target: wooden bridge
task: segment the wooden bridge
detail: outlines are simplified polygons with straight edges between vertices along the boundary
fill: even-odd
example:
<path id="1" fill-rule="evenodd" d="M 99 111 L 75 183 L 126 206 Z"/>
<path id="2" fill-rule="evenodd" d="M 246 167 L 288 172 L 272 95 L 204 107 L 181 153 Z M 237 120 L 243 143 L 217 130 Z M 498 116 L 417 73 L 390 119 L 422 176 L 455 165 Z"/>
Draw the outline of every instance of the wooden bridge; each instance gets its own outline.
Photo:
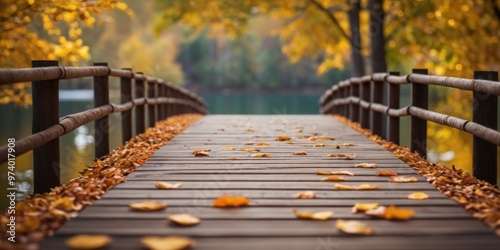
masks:
<path id="1" fill-rule="evenodd" d="M 141 238 L 145 236 L 164 236 L 173 235 L 190 237 L 195 241 L 196 249 L 497 249 L 500 241 L 493 231 L 431 185 L 412 168 L 366 136 L 327 115 L 207 115 L 161 148 L 143 165 L 127 177 L 127 182 L 118 185 L 59 229 L 53 237 L 46 238 L 42 243 L 42 249 L 62 249 L 68 237 L 79 234 L 106 234 L 114 241 L 105 249 L 143 249 Z M 372 128 L 375 132 L 385 130 L 377 127 L 378 115 L 364 116 L 372 110 L 388 115 L 389 128 L 395 124 L 391 118 L 410 115 L 419 119 L 438 120 L 467 130 L 494 145 L 500 133 L 479 122 L 470 121 L 463 125 L 449 116 L 444 119 L 434 112 L 427 116 L 421 111 L 426 108 L 418 103 L 402 109 L 395 106 L 387 106 L 365 96 L 368 87 L 361 91 L 361 99 L 355 87 L 344 90 L 348 84 L 344 83 L 328 91 L 321 101 L 323 113 L 341 113 L 361 119 L 361 124 Z M 153 107 L 146 117 L 158 120 L 178 113 L 205 112 L 203 102 L 184 90 L 175 96 L 157 87 L 158 92 L 152 91 L 149 99 L 138 96 L 122 99 L 122 105 L 104 103 L 112 108 L 109 112 L 126 112 L 137 106 L 146 105 Z M 352 213 L 351 208 L 357 203 L 372 203 L 414 210 L 413 219 L 402 221 L 375 219 L 361 213 Z M 361 221 L 373 229 L 372 235 L 353 235 L 344 233 L 335 227 L 336 219 Z M 249 206 L 233 208 L 220 208 L 211 206 L 215 199 L 225 194 L 243 196 L 250 199 Z M 154 199 L 169 205 L 165 210 L 150 212 L 131 211 L 129 203 Z M 159 81 L 139 75 L 97 66 L 86 76 L 105 70 L 100 76 L 115 76 L 154 83 Z M 187 227 L 175 225 L 166 220 L 167 215 L 187 213 L 201 218 L 201 224 Z M 391 78 L 387 74 L 349 80 L 356 83 L 399 82 L 417 79 L 419 75 Z M 333 219 L 322 221 L 298 219 L 292 210 L 313 212 L 320 211 L 333 211 Z M 500 94 L 500 82 L 478 79 L 470 88 L 493 94 Z M 324 175 L 317 175 L 316 171 L 348 171 L 353 174 L 341 182 L 323 181 Z M 401 183 L 390 182 L 389 177 L 375 175 L 380 170 L 391 170 L 401 175 L 416 178 L 417 182 Z M 377 185 L 376 190 L 346 190 L 333 188 L 336 183 L 353 187 L 363 184 Z M 163 190 L 155 188 L 155 181 L 183 184 L 179 189 Z M 406 197 L 413 192 L 425 192 L 430 198 L 422 200 L 411 200 Z M 300 199 L 295 196 L 302 191 L 313 191 L 317 196 L 313 199 Z M 254 148 L 269 157 L 255 157 L 255 152 L 243 152 L 242 148 Z M 355 168 L 359 163 L 375 163 L 377 168 Z M 197 157 L 192 152 L 202 148 L 209 156 Z M 107 115 L 101 112 L 88 120 L 102 118 Z M 183 107 L 174 112 L 168 103 Z M 390 131 L 382 136 L 389 138 L 394 135 Z M 94 78 L 99 82 L 107 82 L 106 78 Z M 480 88 L 489 83 L 494 87 Z M 133 126 L 123 126 L 130 131 Z M 82 121 L 71 117 L 81 125 Z M 74 72 L 72 67 L 65 72 Z M 280 141 L 280 136 L 289 137 Z M 142 123 L 146 116 L 141 115 Z M 124 85 L 130 85 L 130 79 Z"/>

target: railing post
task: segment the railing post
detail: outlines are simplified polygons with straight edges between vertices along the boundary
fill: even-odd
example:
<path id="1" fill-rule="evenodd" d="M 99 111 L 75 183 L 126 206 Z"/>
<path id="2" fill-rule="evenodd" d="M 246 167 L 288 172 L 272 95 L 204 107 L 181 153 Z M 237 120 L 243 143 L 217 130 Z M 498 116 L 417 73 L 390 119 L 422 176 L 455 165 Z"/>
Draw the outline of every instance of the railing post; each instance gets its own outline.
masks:
<path id="1" fill-rule="evenodd" d="M 356 103 L 351 103 L 350 106 L 350 119 L 354 122 L 359 122 L 359 108 Z M 351 84 L 350 95 L 354 97 L 359 97 L 359 82 L 355 82 L 351 81 Z"/>
<path id="2" fill-rule="evenodd" d="M 422 157 L 426 157 L 427 137 L 427 121 L 413 116 L 411 116 L 411 131 L 410 152 L 416 152 Z M 411 105 L 417 107 L 427 110 L 428 108 L 428 85 L 422 84 L 411 83 L 412 95 Z M 411 73 L 419 74 L 428 75 L 428 69 L 413 69 Z"/>
<path id="3" fill-rule="evenodd" d="M 154 102 L 152 103 L 148 103 L 148 127 L 154 127 L 157 118 L 156 117 L 156 108 L 155 97 L 156 93 L 155 89 L 157 81 L 156 79 L 152 79 L 148 81 L 147 82 L 147 94 L 148 100 L 150 100 Z"/>
<path id="4" fill-rule="evenodd" d="M 144 105 L 139 105 L 135 107 L 135 119 L 136 135 L 140 134 L 145 132 L 145 110 Z M 137 99 L 144 98 L 144 80 L 140 79 L 135 79 L 135 81 L 134 98 Z M 144 73 L 140 72 L 137 72 L 137 74 L 141 75 Z"/>
<path id="5" fill-rule="evenodd" d="M 163 103 L 158 106 L 158 120 L 164 120 L 166 117 L 166 105 L 167 104 Z M 159 81 L 158 84 L 158 97 L 163 98 L 166 96 L 165 89 L 165 85 L 163 81 Z"/>
<path id="6" fill-rule="evenodd" d="M 361 114 L 360 121 L 362 128 L 368 129 L 370 126 L 370 110 L 366 108 L 362 108 L 361 104 L 360 107 L 360 112 Z M 371 91 L 370 86 L 371 88 L 371 84 L 370 82 L 362 81 L 361 84 L 361 100 L 363 100 L 367 102 L 370 102 Z"/>
<path id="7" fill-rule="evenodd" d="M 400 130 L 400 117 L 392 117 L 388 116 L 387 140 L 392 142 L 396 144 L 400 144 L 400 136 L 399 138 Z M 400 105 L 400 86 L 397 84 L 389 83 L 388 90 L 388 94 L 389 98 L 388 103 L 388 107 L 392 109 L 399 109 Z M 400 76 L 399 72 L 389 72 L 389 75 Z"/>
<path id="8" fill-rule="evenodd" d="M 497 183 L 497 146 L 482 139 L 476 136 L 473 136 L 473 174 L 476 178 L 484 180 L 494 185 Z M 495 130 L 497 129 L 497 96 L 474 91 L 473 94 L 473 122 Z M 481 79 L 494 81 L 498 81 L 498 72 L 488 71 L 474 71 L 474 79 Z"/>
<path id="9" fill-rule="evenodd" d="M 344 94 L 343 98 L 348 98 L 350 95 L 350 91 L 351 85 L 349 80 L 344 88 Z M 345 104 L 344 107 L 344 117 L 349 118 L 350 112 L 350 104 Z"/>
<path id="10" fill-rule="evenodd" d="M 377 135 L 383 138 L 385 138 L 385 130 L 386 128 L 382 125 L 384 124 L 383 119 L 383 114 L 379 112 L 372 110 L 371 111 L 371 116 L 372 122 L 371 120 L 372 133 Z M 371 99 L 371 103 L 383 104 L 384 88 L 384 82 L 382 81 L 373 81 L 372 79 L 372 86 Z"/>
<path id="11" fill-rule="evenodd" d="M 95 158 L 99 158 L 109 153 L 109 116 L 105 116 L 105 117 L 95 120 L 94 126 L 95 132 Z M 94 107 L 98 107 L 110 104 L 109 103 L 109 79 L 108 75 L 104 76 L 94 76 Z M 106 63 L 94 63 L 93 66 L 103 66 L 107 67 L 109 65 Z"/>
<path id="12" fill-rule="evenodd" d="M 122 144 L 124 145 L 126 141 L 130 140 L 132 137 L 132 114 L 131 110 L 130 110 L 121 113 L 122 138 Z M 121 99 L 120 100 L 122 104 L 127 102 L 132 101 L 132 88 L 131 84 L 132 84 L 131 78 L 125 77 L 121 77 L 120 80 L 120 95 Z M 132 69 L 128 68 L 123 68 L 123 70 L 126 70 L 131 71 L 131 75 L 132 73 Z"/>
<path id="13" fill-rule="evenodd" d="M 32 81 L 33 110 L 32 131 L 33 134 L 37 133 L 59 123 L 59 79 L 40 81 Z M 34 187 L 34 193 L 41 193 L 48 192 L 52 188 L 60 185 L 60 163 L 59 138 L 57 138 L 33 150 Z M 58 61 L 46 60 L 36 60 L 32 61 L 32 68 L 58 66 Z"/>

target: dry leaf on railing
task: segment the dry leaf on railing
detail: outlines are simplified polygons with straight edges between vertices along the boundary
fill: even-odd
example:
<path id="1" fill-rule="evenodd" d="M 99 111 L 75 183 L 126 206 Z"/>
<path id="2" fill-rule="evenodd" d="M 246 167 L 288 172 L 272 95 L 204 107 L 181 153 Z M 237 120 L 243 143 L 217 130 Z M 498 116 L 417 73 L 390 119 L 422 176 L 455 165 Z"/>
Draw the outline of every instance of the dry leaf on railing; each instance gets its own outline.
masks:
<path id="1" fill-rule="evenodd" d="M 416 177 L 400 176 L 392 176 L 389 181 L 392 182 L 402 183 L 413 182 L 418 182 L 418 179 Z"/>
<path id="2" fill-rule="evenodd" d="M 112 240 L 109 236 L 103 235 L 87 235 L 81 234 L 83 235 L 77 235 L 70 238 L 66 240 L 66 246 L 71 249 L 99 249 L 103 248 L 111 242 Z"/>
<path id="3" fill-rule="evenodd" d="M 380 172 L 379 170 L 376 174 L 376 176 L 398 176 L 398 173 L 390 170 L 381 170 Z"/>
<path id="4" fill-rule="evenodd" d="M 368 210 L 372 210 L 377 208 L 380 205 L 377 203 L 356 203 L 351 210 L 352 213 L 363 212 Z"/>
<path id="5" fill-rule="evenodd" d="M 212 206 L 215 207 L 235 207 L 248 206 L 250 201 L 248 198 L 241 196 L 233 196 L 223 195 L 215 200 Z"/>
<path id="6" fill-rule="evenodd" d="M 329 176 L 324 178 L 323 177 L 322 181 L 344 181 L 347 180 L 343 177 L 337 176 Z"/>
<path id="7" fill-rule="evenodd" d="M 155 183 L 155 187 L 159 189 L 173 189 L 180 188 L 182 185 L 182 183 L 171 184 L 169 183 L 157 181 Z"/>
<path id="8" fill-rule="evenodd" d="M 375 163 L 358 163 L 360 164 L 355 164 L 355 167 L 358 168 L 376 168 L 377 166 L 377 164 Z"/>
<path id="9" fill-rule="evenodd" d="M 165 209 L 167 206 L 168 205 L 164 203 L 160 203 L 156 201 L 142 201 L 144 202 L 133 203 L 129 204 L 129 207 L 137 211 L 155 211 Z"/>
<path id="10" fill-rule="evenodd" d="M 200 219 L 196 217 L 189 214 L 174 214 L 168 216 L 167 219 L 177 224 L 187 226 L 195 225 L 200 223 Z"/>
<path id="11" fill-rule="evenodd" d="M 315 213 L 307 212 L 302 212 L 295 210 L 293 210 L 293 212 L 296 216 L 297 217 L 303 219 L 322 220 L 326 220 L 330 219 L 333 215 L 333 212 L 331 211 L 313 212 Z"/>
<path id="12" fill-rule="evenodd" d="M 328 154 L 326 155 L 325 156 L 325 157 L 329 157 L 339 159 L 350 160 L 354 160 L 356 156 L 355 154 L 351 155 L 343 154 Z"/>
<path id="13" fill-rule="evenodd" d="M 410 194 L 406 197 L 409 199 L 414 200 L 421 200 L 429 198 L 429 197 L 426 193 L 420 192 L 415 192 Z"/>
<path id="14" fill-rule="evenodd" d="M 178 250 L 185 249 L 189 248 L 194 245 L 194 241 L 190 239 L 185 237 L 174 236 L 162 237 L 152 236 L 149 236 L 141 238 L 141 242 L 143 246 L 151 250 Z"/>
<path id="15" fill-rule="evenodd" d="M 297 193 L 295 197 L 298 198 L 306 199 L 310 199 L 315 198 L 315 192 L 311 191 L 303 191 L 305 192 L 301 192 Z"/>
<path id="16" fill-rule="evenodd" d="M 358 221 L 346 221 L 340 219 L 336 221 L 336 227 L 342 231 L 342 232 L 350 234 L 357 234 L 370 235 L 374 233 L 374 230 L 369 226 Z"/>

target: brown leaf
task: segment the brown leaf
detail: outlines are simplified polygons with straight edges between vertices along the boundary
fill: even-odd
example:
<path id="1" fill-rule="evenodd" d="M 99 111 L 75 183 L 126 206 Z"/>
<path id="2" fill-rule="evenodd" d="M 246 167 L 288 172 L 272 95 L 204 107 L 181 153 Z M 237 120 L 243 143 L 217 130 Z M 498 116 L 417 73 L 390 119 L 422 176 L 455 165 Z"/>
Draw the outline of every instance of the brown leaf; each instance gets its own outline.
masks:
<path id="1" fill-rule="evenodd" d="M 152 236 L 149 236 L 141 238 L 141 242 L 143 246 L 151 250 L 179 250 L 186 249 L 194 245 L 194 241 L 190 239 L 185 237 L 174 236 L 162 237 Z"/>
<path id="2" fill-rule="evenodd" d="M 196 157 L 209 157 L 209 155 L 208 151 L 201 151 L 196 153 L 193 155 Z"/>
<path id="3" fill-rule="evenodd" d="M 133 203 L 129 204 L 129 207 L 137 211 L 155 211 L 165 209 L 167 206 L 167 204 L 156 202 L 158 201 L 142 201 L 144 202 Z"/>
<path id="4" fill-rule="evenodd" d="M 324 156 L 326 157 L 330 157 L 338 159 L 350 160 L 354 160 L 356 156 L 355 154 L 351 155 L 341 154 L 328 154 Z"/>
<path id="5" fill-rule="evenodd" d="M 398 173 L 390 170 L 381 170 L 380 172 L 379 170 L 376 174 L 376 176 L 398 176 Z"/>
<path id="6" fill-rule="evenodd" d="M 201 152 L 206 152 L 204 153 L 209 152 L 212 150 L 208 149 L 196 149 L 192 151 L 192 154 L 195 155 Z"/>
<path id="7" fill-rule="evenodd" d="M 155 183 L 155 187 L 159 189 L 173 189 L 180 188 L 182 185 L 182 183 L 171 184 L 169 183 L 157 181 Z"/>
<path id="8" fill-rule="evenodd" d="M 270 146 L 268 143 L 264 142 L 259 142 L 255 145 L 261 147 L 266 147 Z"/>
<path id="9" fill-rule="evenodd" d="M 303 191 L 305 192 L 301 192 L 297 193 L 295 197 L 297 198 L 306 199 L 311 199 L 315 198 L 315 193 L 312 191 Z"/>
<path id="10" fill-rule="evenodd" d="M 250 155 L 251 157 L 262 158 L 268 158 L 272 156 L 268 153 L 257 153 L 255 154 Z"/>
<path id="11" fill-rule="evenodd" d="M 421 200 L 429 198 L 429 197 L 426 193 L 420 192 L 415 192 L 410 194 L 406 197 L 409 199 L 414 200 Z"/>
<path id="12" fill-rule="evenodd" d="M 285 135 L 282 135 L 277 137 L 274 139 L 277 141 L 289 141 L 291 138 Z"/>
<path id="13" fill-rule="evenodd" d="M 360 164 L 356 164 L 355 167 L 358 168 L 376 168 L 377 166 L 377 164 L 375 163 L 358 163 Z"/>
<path id="14" fill-rule="evenodd" d="M 189 214 L 174 214 L 168 216 L 167 219 L 177 224 L 187 226 L 195 225 L 200 223 L 200 219 L 196 217 Z"/>
<path id="15" fill-rule="evenodd" d="M 241 196 L 233 196 L 223 195 L 215 200 L 212 206 L 215 207 L 235 207 L 248 206 L 250 201 L 248 198 Z"/>
<path id="16" fill-rule="evenodd" d="M 415 177 L 399 176 L 394 176 L 390 178 L 390 182 L 404 183 L 411 182 L 418 182 L 418 179 Z"/>
<path id="17" fill-rule="evenodd" d="M 318 144 L 314 144 L 313 147 L 325 147 L 325 144 L 323 143 L 316 143 Z"/>
<path id="18" fill-rule="evenodd" d="M 298 152 L 294 152 L 293 155 L 307 155 L 307 152 L 303 151 L 296 151 Z"/>
<path id="19" fill-rule="evenodd" d="M 109 236 L 103 235 L 90 235 L 80 234 L 82 235 L 77 235 L 70 238 L 66 240 L 66 246 L 71 249 L 99 249 L 103 248 L 111 242 L 112 240 Z"/>
<path id="20" fill-rule="evenodd" d="M 379 206 L 378 203 L 356 203 L 351 210 L 352 213 L 363 212 L 368 210 L 372 210 L 378 207 Z"/>
<path id="21" fill-rule="evenodd" d="M 370 227 L 369 226 L 358 221 L 346 221 L 340 219 L 336 221 L 336 227 L 342 231 L 343 232 L 349 234 L 357 234 L 370 235 L 374 233 L 374 230 Z"/>
<path id="22" fill-rule="evenodd" d="M 389 220 L 407 220 L 413 217 L 414 213 L 414 211 L 413 210 L 403 209 L 396 208 L 396 207 L 392 205 L 388 207 L 385 212 L 385 218 Z"/>
<path id="23" fill-rule="evenodd" d="M 333 215 L 333 212 L 331 211 L 313 212 L 315 213 L 306 212 L 302 212 L 295 210 L 293 210 L 293 212 L 296 216 L 297 217 L 303 219 L 322 220 L 326 220 L 330 219 Z"/>
<path id="24" fill-rule="evenodd" d="M 329 176 L 324 178 L 323 177 L 322 181 L 344 181 L 347 180 L 343 177 L 337 176 Z"/>

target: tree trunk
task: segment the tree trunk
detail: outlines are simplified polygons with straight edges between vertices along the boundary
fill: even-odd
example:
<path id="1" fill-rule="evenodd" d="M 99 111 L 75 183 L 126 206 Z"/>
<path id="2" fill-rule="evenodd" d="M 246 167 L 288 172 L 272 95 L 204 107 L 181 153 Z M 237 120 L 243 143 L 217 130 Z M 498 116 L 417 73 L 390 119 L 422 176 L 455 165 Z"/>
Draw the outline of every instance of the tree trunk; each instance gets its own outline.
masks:
<path id="1" fill-rule="evenodd" d="M 371 59 L 372 71 L 373 73 L 380 72 L 387 72 L 387 66 L 385 54 L 386 54 L 385 47 L 384 25 L 384 21 L 385 13 L 383 9 L 383 0 L 369 0 L 370 20 L 370 27 L 371 49 Z"/>
<path id="2" fill-rule="evenodd" d="M 365 73 L 364 63 L 363 62 L 361 38 L 360 29 L 360 23 L 359 14 L 361 7 L 360 0 L 347 0 L 350 6 L 348 14 L 350 30 L 351 35 L 350 36 L 351 42 L 350 40 L 351 48 L 351 58 L 352 62 L 351 67 L 351 76 L 356 77 L 363 76 Z"/>

